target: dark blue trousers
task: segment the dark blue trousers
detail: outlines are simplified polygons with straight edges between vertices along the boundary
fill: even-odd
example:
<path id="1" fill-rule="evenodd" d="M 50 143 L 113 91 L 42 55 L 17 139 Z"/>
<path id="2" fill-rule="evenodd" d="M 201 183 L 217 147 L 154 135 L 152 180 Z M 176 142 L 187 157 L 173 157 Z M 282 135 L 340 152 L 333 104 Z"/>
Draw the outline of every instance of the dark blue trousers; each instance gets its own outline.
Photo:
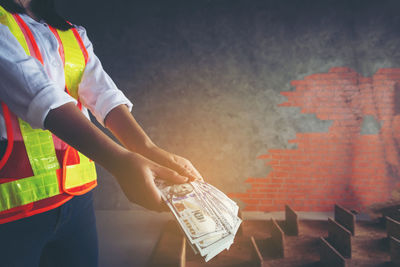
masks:
<path id="1" fill-rule="evenodd" d="M 98 265 L 98 248 L 96 224 L 93 206 L 93 194 L 90 192 L 84 195 L 75 197 L 58 208 L 26 218 L 0 225 L 0 266 L 9 267 L 72 267 L 94 267 Z"/>

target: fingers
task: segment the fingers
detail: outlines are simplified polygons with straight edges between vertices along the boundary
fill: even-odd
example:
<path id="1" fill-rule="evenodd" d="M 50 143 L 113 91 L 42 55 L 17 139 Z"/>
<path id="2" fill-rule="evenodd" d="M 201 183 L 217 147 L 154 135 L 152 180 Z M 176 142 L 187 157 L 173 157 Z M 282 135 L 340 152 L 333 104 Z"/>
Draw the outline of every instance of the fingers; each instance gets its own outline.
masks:
<path id="1" fill-rule="evenodd" d="M 179 165 L 178 163 L 174 163 L 173 169 L 179 171 L 177 172 L 189 178 L 190 181 L 193 181 L 199 179 L 195 174 L 188 169 L 183 166 Z"/>
<path id="2" fill-rule="evenodd" d="M 201 180 L 204 181 L 203 177 L 201 175 L 198 171 L 191 163 L 192 162 L 189 162 L 189 166 L 188 167 L 189 171 L 191 171 L 196 178 Z"/>
<path id="3" fill-rule="evenodd" d="M 177 172 L 165 167 L 161 166 L 157 166 L 155 172 L 155 178 L 159 178 L 169 182 L 174 183 L 180 184 L 181 183 L 185 183 L 189 181 L 189 178 L 185 176 L 181 175 Z"/>
<path id="4" fill-rule="evenodd" d="M 176 170 L 180 173 L 184 175 L 189 177 L 191 181 L 196 180 L 204 180 L 202 176 L 200 174 L 195 168 L 190 161 L 184 158 L 174 155 L 173 158 L 173 164 L 172 168 Z"/>

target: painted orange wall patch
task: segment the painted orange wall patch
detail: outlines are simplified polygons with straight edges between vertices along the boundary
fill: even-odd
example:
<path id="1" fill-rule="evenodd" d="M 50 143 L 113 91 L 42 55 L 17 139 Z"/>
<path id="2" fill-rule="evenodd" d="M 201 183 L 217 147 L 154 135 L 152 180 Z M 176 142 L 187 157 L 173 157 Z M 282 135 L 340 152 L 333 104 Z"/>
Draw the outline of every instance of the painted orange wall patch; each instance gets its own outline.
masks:
<path id="1" fill-rule="evenodd" d="M 297 211 L 331 211 L 335 202 L 351 209 L 362 210 L 375 203 L 388 201 L 400 184 L 400 69 L 380 69 L 371 77 L 365 77 L 346 67 L 331 68 L 328 73 L 308 75 L 302 80 L 291 81 L 294 91 L 281 92 L 288 100 L 278 106 L 285 107 L 300 107 L 302 113 L 314 113 L 318 119 L 333 121 L 327 133 L 298 133 L 295 139 L 288 142 L 297 144 L 297 149 L 271 149 L 264 155 L 258 157 L 273 169 L 264 178 L 248 178 L 245 182 L 250 184 L 250 188 L 244 193 L 229 193 L 230 197 L 238 198 L 246 204 L 245 211 L 272 211 L 283 210 L 284 204 L 288 204 Z M 366 117 L 371 117 L 380 124 L 376 133 L 362 133 L 363 124 Z"/>

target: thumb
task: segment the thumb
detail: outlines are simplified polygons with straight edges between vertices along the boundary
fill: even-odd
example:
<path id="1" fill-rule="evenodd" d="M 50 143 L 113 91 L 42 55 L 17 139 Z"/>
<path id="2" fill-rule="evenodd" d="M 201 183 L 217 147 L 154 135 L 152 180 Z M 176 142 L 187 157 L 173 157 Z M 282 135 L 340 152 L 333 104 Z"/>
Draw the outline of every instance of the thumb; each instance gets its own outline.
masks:
<path id="1" fill-rule="evenodd" d="M 147 196 L 145 196 L 145 200 L 147 204 L 149 209 L 160 212 L 162 211 L 166 211 L 165 207 L 166 205 L 162 199 L 161 194 L 154 182 L 154 180 L 153 180 L 149 189 Z"/>
<path id="2" fill-rule="evenodd" d="M 177 163 L 174 163 L 174 167 L 173 169 L 178 171 L 181 174 L 189 178 L 190 180 L 191 181 L 200 180 L 204 181 L 203 177 L 200 174 L 190 162 L 185 167 Z"/>
<path id="3" fill-rule="evenodd" d="M 175 163 L 172 163 L 170 167 L 174 170 L 176 170 L 179 174 L 184 175 L 184 176 L 189 178 L 191 182 L 198 179 L 198 177 L 192 173 L 187 169 L 179 164 L 174 162 Z"/>
<path id="4" fill-rule="evenodd" d="M 173 183 L 179 184 L 188 182 L 189 178 L 181 175 L 175 171 L 168 168 L 162 166 L 158 166 L 155 172 L 156 179 L 157 178 L 159 178 L 168 182 Z"/>

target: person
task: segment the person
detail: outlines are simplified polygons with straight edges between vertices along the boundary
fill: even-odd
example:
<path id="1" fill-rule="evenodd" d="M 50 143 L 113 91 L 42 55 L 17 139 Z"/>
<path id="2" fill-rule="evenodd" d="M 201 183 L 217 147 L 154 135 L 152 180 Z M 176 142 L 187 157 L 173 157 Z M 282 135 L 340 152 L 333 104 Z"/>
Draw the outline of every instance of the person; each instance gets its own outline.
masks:
<path id="1" fill-rule="evenodd" d="M 0 0 L 0 100 L 1 104 L 0 125 L 0 266 L 98 266 L 97 237 L 91 190 L 97 185 L 93 161 L 101 165 L 114 176 L 129 200 L 151 210 L 165 210 L 161 196 L 154 183 L 154 179 L 162 179 L 173 184 L 182 184 L 190 180 L 203 178 L 189 160 L 161 149 L 150 139 L 131 114 L 132 104 L 118 88 L 104 70 L 96 55 L 83 27 L 72 25 L 56 13 L 53 0 Z M 88 110 L 120 141 L 121 145 L 112 140 L 89 120 Z"/>

